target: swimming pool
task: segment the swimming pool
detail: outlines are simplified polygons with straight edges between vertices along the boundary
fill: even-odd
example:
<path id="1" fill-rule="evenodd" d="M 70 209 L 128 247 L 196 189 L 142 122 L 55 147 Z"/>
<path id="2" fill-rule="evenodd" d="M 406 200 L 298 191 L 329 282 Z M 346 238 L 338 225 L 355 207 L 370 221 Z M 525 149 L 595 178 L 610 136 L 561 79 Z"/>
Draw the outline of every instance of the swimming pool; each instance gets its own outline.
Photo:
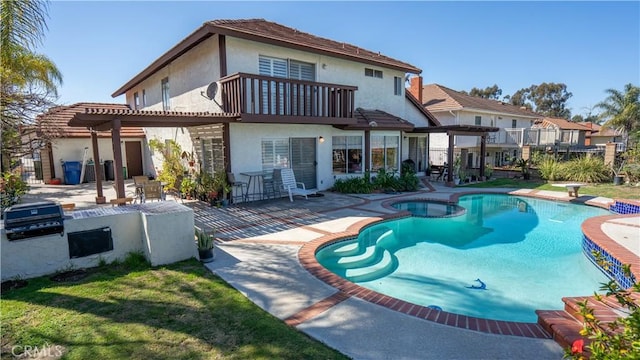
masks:
<path id="1" fill-rule="evenodd" d="M 321 248 L 316 254 L 317 261 L 332 272 L 365 288 L 419 305 L 431 307 L 458 314 L 488 319 L 523 322 L 537 322 L 536 309 L 563 309 L 562 297 L 593 294 L 608 278 L 582 254 L 580 225 L 586 218 L 609 214 L 607 210 L 581 205 L 498 194 L 462 196 L 458 204 L 467 210 L 461 216 L 438 218 L 411 217 L 379 223 L 365 228 L 357 238 L 341 241 Z"/>

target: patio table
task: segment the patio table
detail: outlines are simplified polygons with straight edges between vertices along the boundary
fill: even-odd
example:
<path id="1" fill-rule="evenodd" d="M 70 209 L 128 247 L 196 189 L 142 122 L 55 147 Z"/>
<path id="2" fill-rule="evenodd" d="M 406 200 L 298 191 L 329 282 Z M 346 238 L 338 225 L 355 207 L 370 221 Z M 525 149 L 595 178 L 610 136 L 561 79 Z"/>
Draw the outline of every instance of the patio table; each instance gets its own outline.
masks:
<path id="1" fill-rule="evenodd" d="M 264 181 L 264 177 L 267 176 L 272 175 L 273 170 L 261 170 L 259 171 L 254 171 L 242 172 L 239 174 L 248 177 L 247 186 L 247 192 L 248 190 L 247 198 L 249 201 L 254 200 L 263 200 L 263 191 L 262 185 Z"/>

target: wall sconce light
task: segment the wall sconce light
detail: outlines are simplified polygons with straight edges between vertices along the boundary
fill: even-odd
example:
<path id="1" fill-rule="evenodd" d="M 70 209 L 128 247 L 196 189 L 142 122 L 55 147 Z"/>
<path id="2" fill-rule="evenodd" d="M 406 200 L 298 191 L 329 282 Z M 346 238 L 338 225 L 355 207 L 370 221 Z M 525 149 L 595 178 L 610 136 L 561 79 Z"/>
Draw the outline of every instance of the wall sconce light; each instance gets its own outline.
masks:
<path id="1" fill-rule="evenodd" d="M 322 69 L 326 69 L 327 66 L 324 62 L 322 65 Z"/>
<path id="2" fill-rule="evenodd" d="M 323 143 L 325 140 L 323 136 L 319 136 L 318 141 L 320 142 L 318 143 Z"/>

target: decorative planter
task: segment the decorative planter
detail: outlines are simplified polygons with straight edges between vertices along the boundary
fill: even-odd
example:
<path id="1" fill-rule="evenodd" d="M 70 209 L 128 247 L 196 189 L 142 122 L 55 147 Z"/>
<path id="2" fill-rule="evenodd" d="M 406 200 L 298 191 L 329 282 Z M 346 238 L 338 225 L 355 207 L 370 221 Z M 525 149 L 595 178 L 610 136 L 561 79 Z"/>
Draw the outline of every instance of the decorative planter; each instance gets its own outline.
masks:
<path id="1" fill-rule="evenodd" d="M 614 176 L 613 181 L 613 185 L 622 185 L 624 182 L 624 177 L 622 176 Z"/>
<path id="2" fill-rule="evenodd" d="M 199 257 L 200 261 L 204 263 L 212 262 L 214 259 L 214 249 L 198 249 Z"/>

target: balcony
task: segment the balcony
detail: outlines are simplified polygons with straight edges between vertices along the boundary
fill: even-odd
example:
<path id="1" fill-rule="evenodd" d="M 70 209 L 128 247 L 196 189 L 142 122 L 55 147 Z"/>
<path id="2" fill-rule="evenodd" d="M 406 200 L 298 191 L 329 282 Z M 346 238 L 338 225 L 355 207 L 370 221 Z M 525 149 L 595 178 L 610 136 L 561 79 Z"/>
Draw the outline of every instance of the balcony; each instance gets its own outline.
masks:
<path id="1" fill-rule="evenodd" d="M 514 146 L 520 147 L 524 145 L 537 146 L 546 146 L 560 144 L 573 146 L 580 145 L 580 135 L 578 130 L 535 129 L 527 128 L 521 128 L 517 129 L 503 129 L 495 133 L 488 134 L 487 145 Z"/>
<path id="2" fill-rule="evenodd" d="M 355 98 L 356 86 L 352 86 L 305 81 L 243 73 L 236 73 L 220 79 L 223 112 L 240 113 L 243 119 L 252 122 L 279 122 L 348 124 L 354 122 Z"/>

